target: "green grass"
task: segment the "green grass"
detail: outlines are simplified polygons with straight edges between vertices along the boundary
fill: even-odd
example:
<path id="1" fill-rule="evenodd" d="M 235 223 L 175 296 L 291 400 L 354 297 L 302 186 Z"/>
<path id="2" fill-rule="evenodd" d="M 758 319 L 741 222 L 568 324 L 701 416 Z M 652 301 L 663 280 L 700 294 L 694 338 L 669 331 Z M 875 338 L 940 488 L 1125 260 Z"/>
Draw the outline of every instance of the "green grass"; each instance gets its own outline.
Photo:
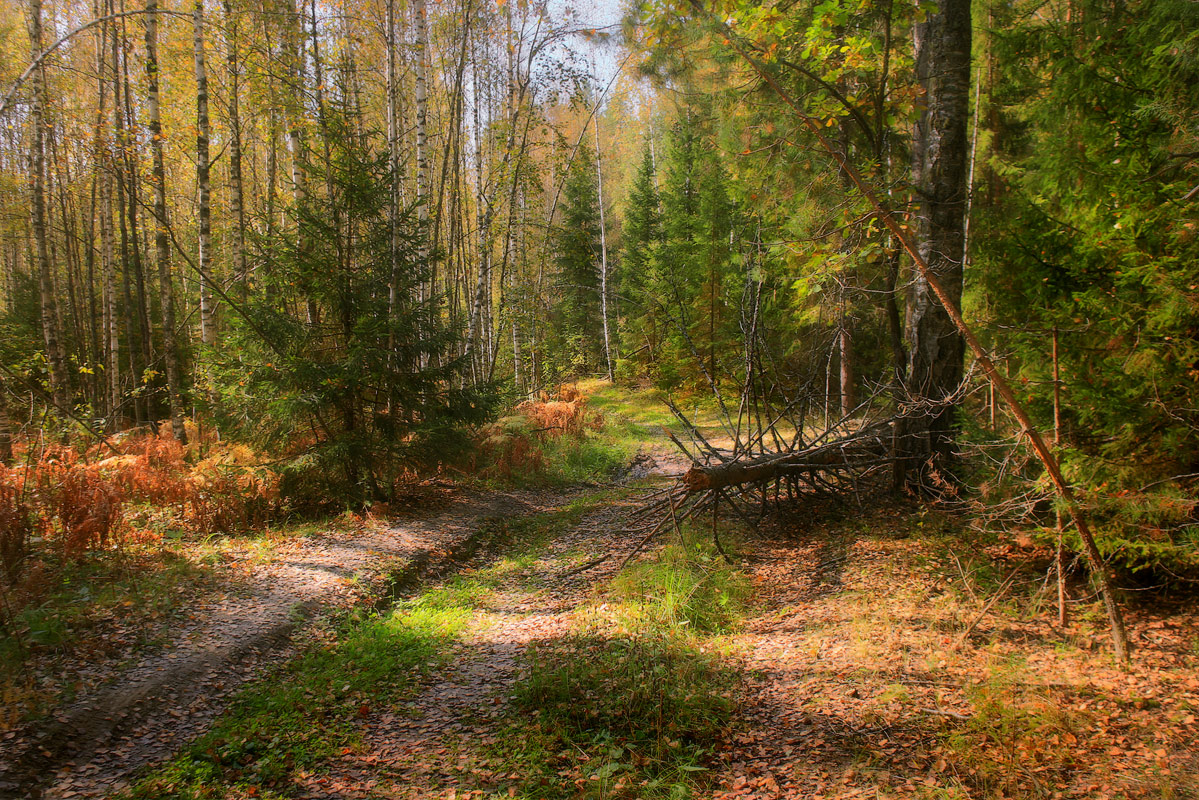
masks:
<path id="1" fill-rule="evenodd" d="M 180 595 L 203 580 L 203 566 L 170 548 L 148 552 L 121 553 L 110 551 L 89 554 L 84 560 L 63 562 L 60 568 L 47 570 L 54 584 L 38 602 L 17 612 L 0 639 L 0 664 L 5 670 L 18 668 L 29 651 L 65 650 L 79 637 L 118 615 L 134 615 L 157 619 L 177 608 Z"/>
<path id="2" fill-rule="evenodd" d="M 350 614 L 327 637 L 315 637 L 303 654 L 289 662 L 280 672 L 244 690 L 212 730 L 171 761 L 144 778 L 123 797 L 133 800 L 157 798 L 218 798 L 234 791 L 266 797 L 289 795 L 295 774 L 316 769 L 336 754 L 359 747 L 358 720 L 375 709 L 393 706 L 411 692 L 425 674 L 447 662 L 449 647 L 467 620 L 466 610 L 428 607 L 413 602 L 385 615 Z"/>
<path id="3" fill-rule="evenodd" d="M 532 722 L 516 728 L 507 740 L 520 743 L 515 759 L 527 776 L 518 795 L 529 798 L 586 797 L 690 797 L 701 785 L 708 755 L 712 752 L 733 710 L 732 690 L 735 674 L 717 655 L 701 650 L 696 641 L 664 632 L 610 635 L 596 630 L 554 641 L 529 653 L 529 674 L 517 685 L 513 705 Z"/>
<path id="4" fill-rule="evenodd" d="M 608 416 L 621 418 L 641 426 L 663 426 L 673 429 L 678 422 L 665 403 L 665 395 L 661 390 L 654 388 L 627 386 L 611 383 L 605 380 L 588 380 L 577 383 L 578 387 L 587 397 L 589 405 Z"/>
<path id="5" fill-rule="evenodd" d="M 600 430 L 586 429 L 582 435 L 555 435 L 534 429 L 532 422 L 523 415 L 516 414 L 499 419 L 492 427 L 480 450 L 476 467 L 481 473 L 475 480 L 484 488 L 561 488 L 608 483 L 638 450 L 635 441 L 606 424 Z"/>
<path id="6" fill-rule="evenodd" d="M 467 568 L 425 591 L 412 601 L 420 607 L 475 610 L 485 608 L 497 590 L 522 587 L 541 574 L 540 561 L 548 545 L 559 534 L 578 522 L 583 515 L 612 497 L 612 492 L 600 492 L 575 499 L 559 509 L 522 518 L 508 518 L 491 523 L 495 528 L 491 533 L 491 547 L 503 551 L 493 561 L 478 569 Z"/>
<path id="7" fill-rule="evenodd" d="M 686 539 L 621 572 L 594 603 L 578 612 L 574 634 L 530 647 L 525 657 L 525 673 L 515 687 L 510 729 L 489 758 L 524 776 L 516 795 L 525 798 L 679 798 L 703 795 L 708 761 L 732 715 L 736 671 L 722 656 L 722 643 L 717 634 L 733 631 L 742 615 L 748 588 L 745 577 L 733 566 L 713 556 L 709 545 Z"/>
<path id="8" fill-rule="evenodd" d="M 637 453 L 624 437 L 616 435 L 606 426 L 602 431 L 588 432 L 582 440 L 565 437 L 553 437 L 543 440 L 541 447 L 545 464 L 544 485 L 555 487 L 606 483 Z"/>
<path id="9" fill-rule="evenodd" d="M 610 598 L 617 601 L 645 627 L 664 626 L 673 630 L 688 630 L 703 634 L 730 633 L 741 619 L 750 591 L 745 576 L 719 556 L 706 534 L 688 526 L 684 528 L 684 541 L 667 545 L 652 559 L 632 563 L 613 580 L 608 593 Z M 725 540 L 726 551 L 735 543 Z"/>

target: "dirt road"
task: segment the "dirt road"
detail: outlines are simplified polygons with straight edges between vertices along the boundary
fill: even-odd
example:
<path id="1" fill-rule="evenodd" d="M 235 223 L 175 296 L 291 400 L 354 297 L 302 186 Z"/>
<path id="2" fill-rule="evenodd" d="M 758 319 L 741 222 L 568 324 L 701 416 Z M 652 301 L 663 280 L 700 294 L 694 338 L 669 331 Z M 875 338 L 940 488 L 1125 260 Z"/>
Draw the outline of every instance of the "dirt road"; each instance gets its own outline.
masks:
<path id="1" fill-rule="evenodd" d="M 257 568 L 241 590 L 207 597 L 190 609 L 163 647 L 119 669 L 101 688 L 88 692 L 50 717 L 0 741 L 0 798 L 46 798 L 100 797 L 123 786 L 134 771 L 165 758 L 204 731 L 241 684 L 287 657 L 293 631 L 312 615 L 362 599 L 355 586 L 382 580 L 396 570 L 412 580 L 424 572 L 435 573 L 456 562 L 476 546 L 487 520 L 548 510 L 560 501 L 559 494 L 515 493 L 463 494 L 448 510 L 424 519 L 398 522 L 381 531 L 357 531 L 314 536 L 299 540 Z"/>

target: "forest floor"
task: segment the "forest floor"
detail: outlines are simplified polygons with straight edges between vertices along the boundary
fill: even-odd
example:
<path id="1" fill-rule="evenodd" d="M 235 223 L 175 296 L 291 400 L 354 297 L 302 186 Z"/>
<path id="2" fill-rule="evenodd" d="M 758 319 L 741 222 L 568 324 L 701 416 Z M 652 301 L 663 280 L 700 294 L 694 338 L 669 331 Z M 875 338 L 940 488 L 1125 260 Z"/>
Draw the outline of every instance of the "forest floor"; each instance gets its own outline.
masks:
<path id="1" fill-rule="evenodd" d="M 767 517 L 755 531 L 724 521 L 720 532 L 733 561 L 715 556 L 707 521 L 669 533 L 624 566 L 647 523 L 631 514 L 684 464 L 652 429 L 670 422 L 639 395 L 631 407 L 603 387 L 590 387 L 598 407 L 645 435 L 640 477 L 625 484 L 554 493 L 481 493 L 448 498 L 444 510 L 379 528 L 298 539 L 255 566 L 237 591 L 204 599 L 168 644 L 61 711 L 39 739 L 4 741 L 3 759 L 17 755 L 22 796 L 85 797 L 116 791 L 126 798 L 849 798 L 1199 798 L 1199 616 L 1192 601 L 1145 597 L 1127 607 L 1135 661 L 1123 668 L 1109 655 L 1101 609 L 1082 583 L 1073 587 L 1070 625 L 1057 629 L 1044 550 L 978 538 L 960 519 L 888 500 L 867 506 L 808 503 Z"/>

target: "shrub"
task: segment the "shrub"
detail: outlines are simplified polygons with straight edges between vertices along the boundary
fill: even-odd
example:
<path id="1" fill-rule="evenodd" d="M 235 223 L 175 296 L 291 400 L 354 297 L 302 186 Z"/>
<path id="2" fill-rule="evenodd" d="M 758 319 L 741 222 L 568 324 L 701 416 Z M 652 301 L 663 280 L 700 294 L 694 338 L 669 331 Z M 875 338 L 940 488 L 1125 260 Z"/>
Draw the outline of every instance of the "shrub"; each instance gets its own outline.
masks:
<path id="1" fill-rule="evenodd" d="M 622 458 L 621 454 L 597 442 L 587 434 L 602 431 L 605 426 L 604 414 L 590 409 L 585 398 L 575 385 L 568 384 L 560 387 L 554 396 L 543 392 L 535 399 L 523 401 L 515 406 L 514 413 L 482 428 L 479 433 L 471 468 L 486 478 L 519 483 L 576 483 L 591 480 L 617 468 Z"/>
<path id="2" fill-rule="evenodd" d="M 5 576 L 10 583 L 15 583 L 21 572 L 35 528 L 35 517 L 28 505 L 24 501 L 13 470 L 0 464 L 0 563 L 3 567 Z"/>
<path id="3" fill-rule="evenodd" d="M 99 471 L 92 467 L 76 464 L 58 471 L 58 484 L 49 499 L 59 523 L 59 533 L 64 554 L 68 557 L 79 557 L 93 547 L 104 548 L 115 541 L 115 535 L 122 520 L 122 499 L 118 488 L 103 478 Z"/>

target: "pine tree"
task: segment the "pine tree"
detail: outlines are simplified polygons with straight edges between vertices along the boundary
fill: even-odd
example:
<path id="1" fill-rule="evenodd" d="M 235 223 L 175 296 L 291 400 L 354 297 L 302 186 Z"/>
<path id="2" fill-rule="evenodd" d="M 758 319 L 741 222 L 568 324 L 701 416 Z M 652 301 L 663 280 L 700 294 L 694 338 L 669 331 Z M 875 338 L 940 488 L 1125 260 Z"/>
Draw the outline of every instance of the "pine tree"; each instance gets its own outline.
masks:
<path id="1" fill-rule="evenodd" d="M 620 349 L 634 365 L 634 373 L 642 374 L 645 366 L 656 351 L 658 342 L 658 311 L 655 298 L 650 291 L 650 273 L 662 241 L 661 213 L 652 153 L 648 142 L 631 188 L 623 223 L 623 249 L 618 280 L 624 314 L 619 326 Z"/>
<path id="2" fill-rule="evenodd" d="M 312 431 L 317 441 L 285 465 L 285 491 L 302 502 L 308 498 L 354 503 L 389 497 L 396 474 L 404 468 L 444 458 L 457 427 L 462 421 L 478 422 L 490 411 L 489 398 L 474 391 L 451 388 L 462 371 L 460 361 L 437 365 L 433 355 L 452 351 L 453 336 L 447 320 L 429 312 L 433 298 L 418 299 L 428 269 L 419 261 L 419 217 L 409 207 L 400 218 L 398 243 L 393 226 L 389 148 L 372 137 L 359 137 L 344 114 L 331 110 L 327 120 L 330 133 L 329 160 L 320 166 L 328 174 L 327 195 L 308 194 L 293 210 L 293 226 L 303 235 L 266 241 L 267 278 L 275 287 L 256 300 L 224 367 L 222 409 L 229 422 L 240 422 L 243 436 L 284 448 L 298 430 Z M 316 309 L 324 323 L 316 326 L 280 307 L 273 297 L 287 295 L 295 305 Z M 393 279 L 407 302 L 392 310 L 386 288 Z M 401 254 L 398 272 L 392 258 L 397 243 Z"/>
<path id="3" fill-rule="evenodd" d="M 561 296 L 559 307 L 562 334 L 573 371 L 589 372 L 601 369 L 603 362 L 603 349 L 599 268 L 600 250 L 600 229 L 599 204 L 595 165 L 587 147 L 580 147 L 569 169 L 563 189 L 562 215 L 554 236 L 555 263 Z"/>

